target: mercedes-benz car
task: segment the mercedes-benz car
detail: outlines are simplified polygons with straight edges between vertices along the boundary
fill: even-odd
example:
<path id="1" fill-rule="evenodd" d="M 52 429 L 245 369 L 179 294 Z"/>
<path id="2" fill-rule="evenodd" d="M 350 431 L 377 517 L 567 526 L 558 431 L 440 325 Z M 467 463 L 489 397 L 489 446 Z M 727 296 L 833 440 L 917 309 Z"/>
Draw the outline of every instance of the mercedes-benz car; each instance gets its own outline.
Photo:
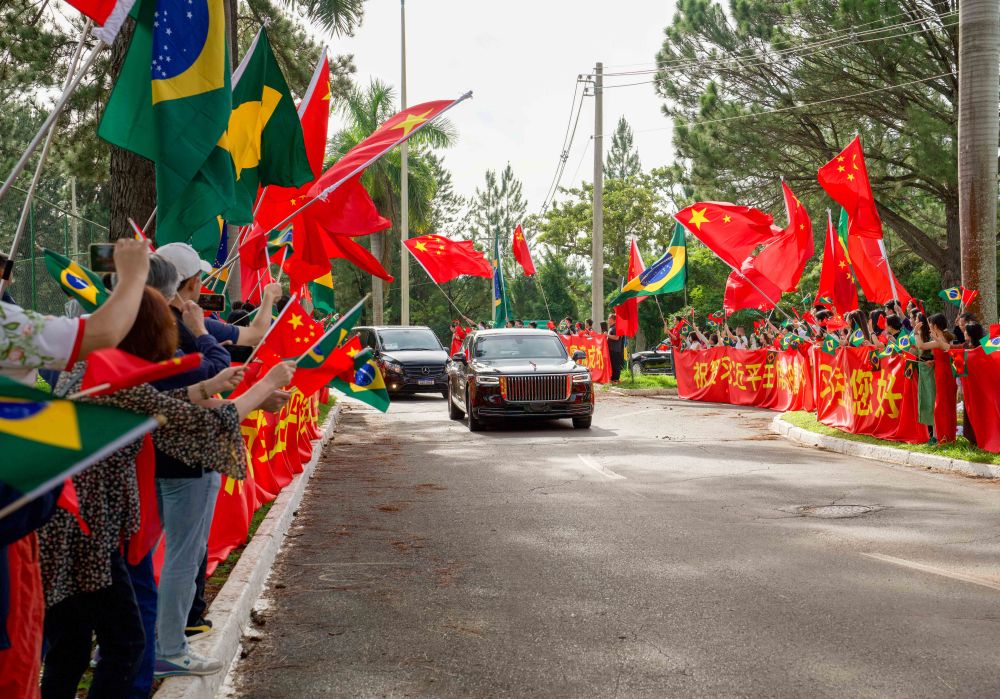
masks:
<path id="1" fill-rule="evenodd" d="M 355 329 L 363 346 L 374 349 L 374 357 L 382 372 L 389 395 L 424 393 L 439 393 L 447 397 L 447 377 L 445 371 L 448 354 L 433 331 L 425 326 L 362 326 Z"/>
<path id="2" fill-rule="evenodd" d="M 571 418 L 575 428 L 590 428 L 594 409 L 594 391 L 589 370 L 577 362 L 586 358 L 586 354 L 579 350 L 571 357 L 561 339 L 553 331 L 538 329 L 497 329 L 475 331 L 465 338 L 460 351 L 451 356 L 447 369 L 449 418 L 459 420 L 467 416 L 470 431 L 480 431 L 488 420 L 509 418 L 542 420 Z"/>

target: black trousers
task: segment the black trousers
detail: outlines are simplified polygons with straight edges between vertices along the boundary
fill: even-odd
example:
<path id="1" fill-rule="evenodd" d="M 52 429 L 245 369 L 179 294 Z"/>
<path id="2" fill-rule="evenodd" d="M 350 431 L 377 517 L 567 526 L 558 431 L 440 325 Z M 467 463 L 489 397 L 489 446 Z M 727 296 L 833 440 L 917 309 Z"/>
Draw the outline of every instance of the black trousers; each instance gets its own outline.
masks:
<path id="1" fill-rule="evenodd" d="M 92 635 L 96 634 L 101 653 L 87 697 L 95 699 L 127 699 L 141 663 L 146 641 L 140 614 L 123 557 L 117 554 L 112 559 L 112 585 L 95 592 L 77 594 L 67 598 L 47 610 L 44 625 L 48 649 L 45 657 L 41 688 L 43 699 L 74 699 L 81 678 L 89 663 L 92 646 Z"/>
<path id="2" fill-rule="evenodd" d="M 618 352 L 610 351 L 611 375 L 611 380 L 616 381 L 620 380 L 620 376 L 624 363 L 624 352 Z"/>

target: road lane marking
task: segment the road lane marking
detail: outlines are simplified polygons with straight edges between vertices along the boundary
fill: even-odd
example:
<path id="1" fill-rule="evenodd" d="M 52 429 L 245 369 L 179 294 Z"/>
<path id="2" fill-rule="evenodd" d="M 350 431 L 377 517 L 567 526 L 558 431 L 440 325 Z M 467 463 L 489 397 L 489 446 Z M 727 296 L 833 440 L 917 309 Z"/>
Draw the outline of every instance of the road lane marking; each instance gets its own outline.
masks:
<path id="1" fill-rule="evenodd" d="M 961 581 L 985 587 L 996 590 L 1000 590 L 1000 583 L 982 577 L 950 571 L 925 564 L 882 554 L 874 553 L 863 553 L 860 555 L 876 560 L 896 565 Z"/>
<path id="2" fill-rule="evenodd" d="M 586 466 L 606 477 L 613 480 L 620 479 L 626 479 L 626 477 L 602 466 L 601 464 L 591 457 L 583 454 L 578 454 L 580 461 Z"/>

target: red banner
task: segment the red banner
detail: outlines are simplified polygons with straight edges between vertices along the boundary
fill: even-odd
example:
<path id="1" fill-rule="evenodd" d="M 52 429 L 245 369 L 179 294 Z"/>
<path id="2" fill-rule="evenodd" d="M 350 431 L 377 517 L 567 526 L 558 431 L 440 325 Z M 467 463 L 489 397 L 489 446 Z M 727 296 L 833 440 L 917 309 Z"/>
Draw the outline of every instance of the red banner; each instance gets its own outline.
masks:
<path id="1" fill-rule="evenodd" d="M 812 380 L 807 357 L 798 350 L 777 351 L 773 349 L 741 350 L 725 347 L 717 347 L 704 350 L 674 351 L 674 362 L 679 396 L 683 399 L 757 406 L 781 411 L 813 409 Z"/>
<path id="2" fill-rule="evenodd" d="M 1000 401 L 997 396 L 1000 385 L 1000 352 L 987 354 L 980 348 L 968 351 L 966 366 L 968 370 L 967 376 L 961 379 L 963 391 L 964 408 L 973 429 L 977 445 L 981 449 L 995 453 L 1000 453 Z"/>
<path id="3" fill-rule="evenodd" d="M 870 347 L 847 347 L 838 349 L 834 356 L 814 349 L 813 355 L 817 369 L 816 401 L 817 419 L 824 424 L 846 432 L 871 435 L 878 438 L 915 444 L 928 442 L 929 436 L 927 427 L 918 422 L 918 405 L 917 394 L 918 374 L 916 362 L 901 356 L 877 357 L 877 351 Z"/>
<path id="4" fill-rule="evenodd" d="M 593 383 L 608 383 L 611 379 L 611 366 L 606 334 L 594 333 L 581 333 L 583 334 L 565 335 L 559 335 L 571 355 L 577 350 L 582 350 L 588 355 L 584 363 L 590 370 Z"/>

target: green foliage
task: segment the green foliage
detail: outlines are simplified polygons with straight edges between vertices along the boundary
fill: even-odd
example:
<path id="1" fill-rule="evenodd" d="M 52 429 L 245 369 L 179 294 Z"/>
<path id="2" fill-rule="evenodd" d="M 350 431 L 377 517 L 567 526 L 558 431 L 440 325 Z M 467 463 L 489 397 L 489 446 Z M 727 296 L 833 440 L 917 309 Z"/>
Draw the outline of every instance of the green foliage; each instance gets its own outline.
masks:
<path id="1" fill-rule="evenodd" d="M 641 164 L 639 156 L 634 144 L 634 138 L 631 128 L 623 115 L 619 120 L 612 138 L 612 144 L 606 159 L 605 170 L 605 177 L 609 179 L 624 179 L 637 176 L 641 173 Z"/>
<path id="2" fill-rule="evenodd" d="M 477 188 L 474 195 L 470 215 L 470 229 L 475 241 L 492 250 L 492 241 L 498 238 L 500 242 L 502 254 L 509 249 L 515 227 L 523 222 L 526 212 L 526 203 L 523 196 L 523 185 L 515 176 L 509 162 L 499 176 L 492 170 L 486 170 L 484 189 Z M 531 234 L 525 230 L 527 240 L 531 241 Z"/>

